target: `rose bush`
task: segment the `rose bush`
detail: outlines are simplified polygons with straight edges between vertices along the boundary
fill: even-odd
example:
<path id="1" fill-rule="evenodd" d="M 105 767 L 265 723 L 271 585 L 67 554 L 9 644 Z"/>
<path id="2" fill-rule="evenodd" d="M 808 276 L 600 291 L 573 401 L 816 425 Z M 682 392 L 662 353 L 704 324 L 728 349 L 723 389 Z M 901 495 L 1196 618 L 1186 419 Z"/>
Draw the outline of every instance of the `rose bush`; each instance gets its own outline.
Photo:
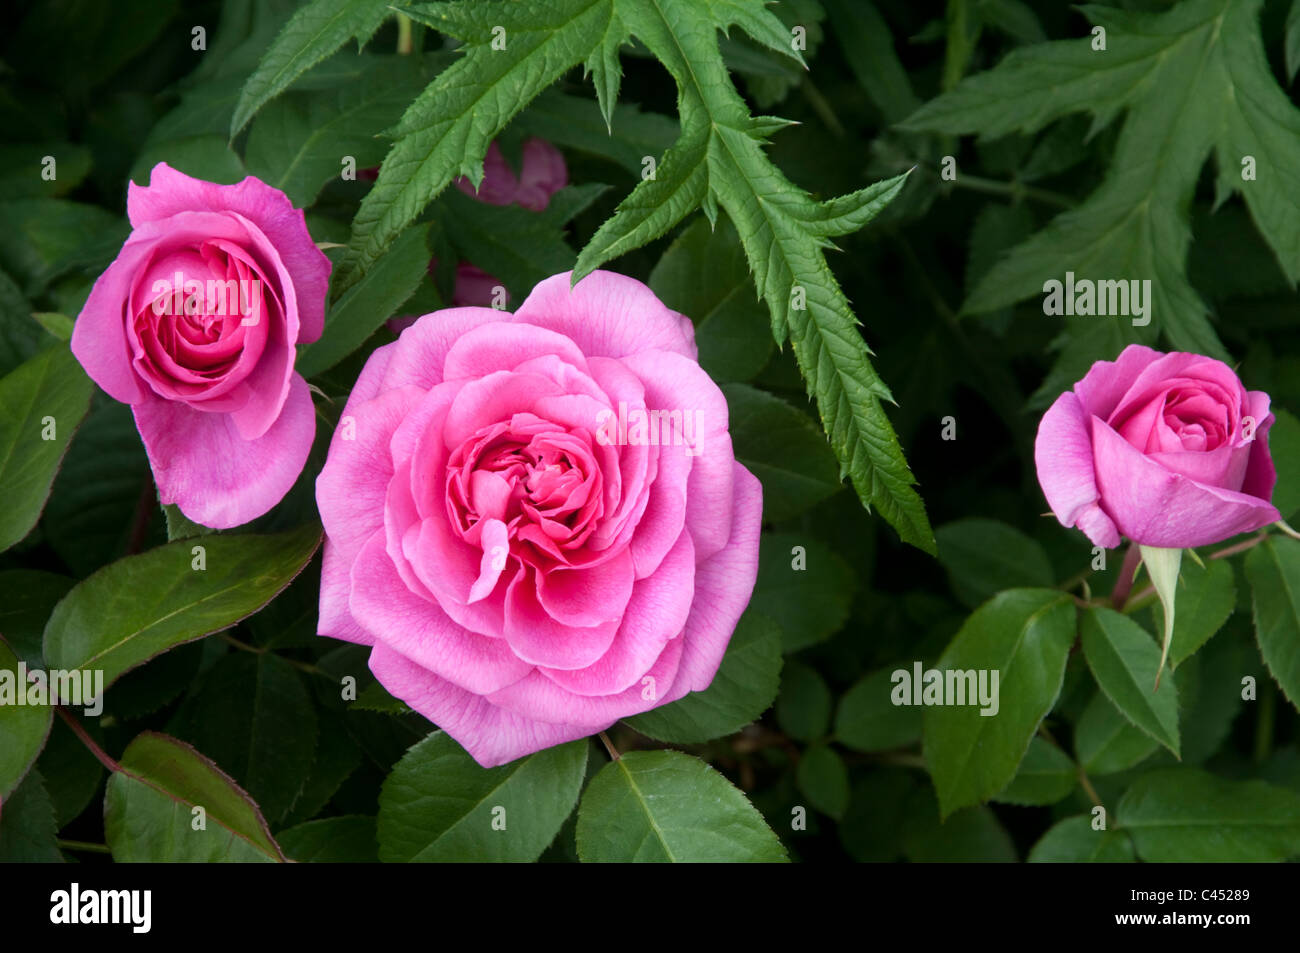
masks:
<path id="1" fill-rule="evenodd" d="M 76 321 L 71 348 L 89 375 L 114 399 L 131 405 L 163 503 L 176 503 L 187 517 L 206 526 L 225 528 L 243 524 L 267 512 L 285 495 L 303 468 L 315 434 L 314 410 L 306 382 L 294 372 L 295 346 L 321 336 L 330 263 L 311 240 L 302 215 L 281 192 L 252 177 L 229 186 L 200 181 L 159 162 L 147 187 L 129 185 L 127 209 L 132 231 L 115 261 L 100 275 Z"/>
<path id="2" fill-rule="evenodd" d="M 1221 361 L 1188 352 L 1163 354 L 1146 347 L 1130 344 L 1115 361 L 1097 361 L 1085 377 L 1057 399 L 1042 418 L 1035 443 L 1035 460 L 1040 483 L 1054 514 L 1063 525 L 1078 527 L 1097 545 L 1113 549 L 1122 536 L 1142 545 L 1165 548 L 1197 547 L 1276 522 L 1281 517 L 1270 501 L 1277 476 L 1269 453 L 1268 433 L 1274 421 L 1267 393 L 1246 390 L 1234 372 Z"/>
<path id="3" fill-rule="evenodd" d="M 427 315 L 370 357 L 348 401 L 316 487 L 326 534 L 318 633 L 371 646 L 370 668 L 385 688 L 454 736 L 481 765 L 490 766 L 604 729 L 616 721 L 709 686 L 755 582 L 762 500 L 759 482 L 733 458 L 725 398 L 697 363 L 691 321 L 667 308 L 640 281 L 597 271 L 570 289 L 570 274 L 557 275 L 539 284 L 514 314 L 483 308 L 454 308 Z M 665 418 L 657 438 L 614 423 L 650 411 L 670 411 L 701 424 L 671 429 Z"/>

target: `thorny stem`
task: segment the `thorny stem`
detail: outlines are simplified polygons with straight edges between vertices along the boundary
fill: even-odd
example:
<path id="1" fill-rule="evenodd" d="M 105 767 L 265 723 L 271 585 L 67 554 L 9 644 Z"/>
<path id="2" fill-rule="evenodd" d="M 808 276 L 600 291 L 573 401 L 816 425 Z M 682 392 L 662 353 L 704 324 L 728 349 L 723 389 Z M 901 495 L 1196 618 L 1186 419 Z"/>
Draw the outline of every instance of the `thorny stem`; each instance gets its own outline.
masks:
<path id="1" fill-rule="evenodd" d="M 1030 199 L 1062 209 L 1072 209 L 1076 204 L 1066 196 L 1047 190 L 1031 186 L 1015 181 L 1005 182 L 960 172 L 950 184 L 982 193 L 1005 197 L 1013 200 Z"/>

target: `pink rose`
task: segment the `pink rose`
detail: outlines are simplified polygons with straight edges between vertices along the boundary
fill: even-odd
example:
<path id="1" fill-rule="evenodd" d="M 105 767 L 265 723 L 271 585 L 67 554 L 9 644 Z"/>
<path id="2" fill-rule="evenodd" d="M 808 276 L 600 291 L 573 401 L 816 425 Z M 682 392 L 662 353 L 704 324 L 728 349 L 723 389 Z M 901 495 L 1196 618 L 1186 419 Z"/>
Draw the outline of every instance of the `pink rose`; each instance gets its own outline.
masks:
<path id="1" fill-rule="evenodd" d="M 456 179 L 456 185 L 464 194 L 489 204 L 501 206 L 516 204 L 533 211 L 542 211 L 548 206 L 551 196 L 568 184 L 568 172 L 562 153 L 550 143 L 538 138 L 529 138 L 523 145 L 521 167 L 518 177 L 507 162 L 497 143 L 492 141 L 485 157 L 483 178 L 477 192 L 468 178 Z"/>
<path id="2" fill-rule="evenodd" d="M 1038 477 L 1050 507 L 1062 525 L 1079 527 L 1097 546 L 1116 547 L 1122 535 L 1141 545 L 1164 548 L 1198 547 L 1263 527 L 1281 518 L 1270 502 L 1276 478 L 1266 438 L 1273 421 L 1268 394 L 1246 390 L 1234 372 L 1221 361 L 1190 353 L 1163 353 L 1132 344 L 1113 362 L 1097 361 L 1084 378 L 1052 404 L 1040 423 L 1034 450 Z"/>
<path id="3" fill-rule="evenodd" d="M 149 187 L 129 186 L 127 209 L 133 230 L 115 261 L 101 274 L 77 320 L 70 346 L 87 372 L 112 398 L 131 405 L 163 503 L 176 503 L 187 518 L 211 527 L 228 529 L 266 513 L 286 494 L 303 468 L 315 435 L 314 409 L 306 382 L 294 371 L 295 345 L 316 340 L 321 335 L 330 263 L 311 240 L 302 215 L 281 192 L 252 177 L 228 187 L 194 179 L 160 162 L 152 171 Z"/>
<path id="4" fill-rule="evenodd" d="M 351 394 L 317 484 L 317 500 L 327 534 L 322 573 L 319 634 L 372 646 L 369 666 L 385 688 L 453 735 L 484 767 L 498 765 L 540 749 L 595 733 L 622 719 L 709 686 L 756 580 L 761 509 L 760 482 L 733 458 L 725 398 L 697 363 L 691 324 L 634 279 L 598 270 L 571 290 L 569 273 L 541 282 L 515 313 L 467 306 L 428 314 L 370 357 Z M 666 412 L 650 436 L 647 409 Z"/>

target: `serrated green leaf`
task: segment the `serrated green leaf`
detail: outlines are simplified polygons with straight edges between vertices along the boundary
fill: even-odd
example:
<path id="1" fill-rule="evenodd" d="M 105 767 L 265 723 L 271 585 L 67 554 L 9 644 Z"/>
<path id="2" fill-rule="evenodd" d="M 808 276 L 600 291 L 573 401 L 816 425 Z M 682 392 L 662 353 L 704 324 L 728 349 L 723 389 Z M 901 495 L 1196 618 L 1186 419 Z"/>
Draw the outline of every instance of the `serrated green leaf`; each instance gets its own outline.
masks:
<path id="1" fill-rule="evenodd" d="M 117 862 L 283 862 L 284 858 L 255 803 L 228 776 L 190 746 L 165 735 L 145 731 L 128 746 L 119 763 L 120 769 L 108 781 L 104 812 L 106 839 Z M 200 827 L 197 809 L 201 807 L 203 823 Z"/>
<path id="2" fill-rule="evenodd" d="M 587 765 L 588 743 L 582 740 L 547 749 L 495 768 L 482 769 L 450 736 L 438 731 L 409 750 L 385 782 L 381 793 L 378 823 L 379 855 L 384 862 L 483 861 L 535 862 L 555 836 L 577 801 Z"/>
<path id="3" fill-rule="evenodd" d="M 1236 604 L 1236 590 L 1232 565 L 1226 559 L 1208 560 L 1203 569 L 1191 562 L 1183 563 L 1177 590 L 1177 612 L 1175 616 L 1169 658 L 1170 667 L 1176 667 L 1199 650 L 1226 622 Z"/>
<path id="4" fill-rule="evenodd" d="M 63 858 L 57 847 L 57 823 L 54 808 L 44 783 L 38 771 L 32 770 L 12 795 L 6 795 L 0 820 L 0 863 L 63 863 Z"/>
<path id="5" fill-rule="evenodd" d="M 754 721 L 770 706 L 778 691 L 782 664 L 781 631 L 775 623 L 752 610 L 741 617 L 713 682 L 703 691 L 690 693 L 680 700 L 624 720 L 628 725 L 651 738 L 675 744 L 700 743 L 735 733 Z"/>
<path id="6" fill-rule="evenodd" d="M 978 699 L 964 698 L 964 703 L 925 707 L 923 717 L 923 749 L 944 817 L 961 807 L 983 801 L 998 793 L 1012 780 L 1043 717 L 1050 711 L 1061 689 L 1069 649 L 1075 637 L 1075 609 L 1069 597 L 1055 590 L 1020 589 L 1003 592 L 972 613 L 934 667 L 941 671 L 963 671 L 986 672 L 986 683 L 990 689 L 994 672 L 998 672 L 997 714 L 985 716 Z M 912 686 L 914 697 L 922 686 Z"/>
<path id="7" fill-rule="evenodd" d="M 1067 270 L 1091 279 L 1151 279 L 1151 318 L 1176 348 L 1227 358 L 1201 301 L 1185 277 L 1191 232 L 1186 214 L 1204 162 L 1213 151 L 1219 170 L 1219 195 L 1239 191 L 1286 274 L 1293 282 L 1300 277 L 1300 231 L 1296 225 L 1299 198 L 1289 158 L 1300 145 L 1300 114 L 1273 79 L 1258 30 L 1260 0 L 1190 0 L 1161 13 L 1128 12 L 1094 5 L 1083 8 L 1090 20 L 1106 29 L 1106 50 L 1093 50 L 1093 37 L 1039 44 L 1016 50 L 995 68 L 970 78 L 908 118 L 905 128 L 996 137 L 1012 131 L 1032 132 L 1072 112 L 1091 111 L 1096 130 L 1127 111 L 1106 179 L 1082 205 L 1059 216 L 992 270 L 966 301 L 965 311 L 990 310 L 1040 293 L 1045 278 L 1062 278 Z M 1243 179 L 1243 158 L 1254 158 L 1258 175 Z"/>
<path id="8" fill-rule="evenodd" d="M 1064 799 L 1075 787 L 1078 782 L 1077 768 L 1072 760 L 1058 747 L 1035 734 L 1014 777 L 1009 784 L 994 796 L 993 800 L 1005 803 L 1021 805 L 1050 805 Z"/>
<path id="9" fill-rule="evenodd" d="M 0 380 L 0 497 L 6 502 L 0 515 L 0 552 L 24 538 L 36 523 L 47 500 L 55 475 L 89 406 L 94 386 L 66 346 L 55 346 L 37 355 Z"/>
<path id="10" fill-rule="evenodd" d="M 231 121 L 230 138 L 234 138 L 260 108 L 291 85 L 294 80 L 353 38 L 364 44 L 391 12 L 391 6 L 383 0 L 312 0 L 296 11 L 261 58 L 256 69 L 244 84 Z"/>
<path id="11" fill-rule="evenodd" d="M 1300 542 L 1289 538 L 1272 537 L 1250 551 L 1245 562 L 1246 575 L 1251 587 L 1253 614 L 1257 642 L 1262 656 L 1269 670 L 1293 705 L 1300 709 Z"/>
<path id="12" fill-rule="evenodd" d="M 1060 820 L 1044 834 L 1031 850 L 1027 860 L 1032 863 L 1130 863 L 1135 861 L 1132 842 L 1124 832 L 1112 829 L 1093 830 L 1091 816 L 1081 815 Z"/>
<path id="13" fill-rule="evenodd" d="M 1075 731 L 1075 751 L 1081 765 L 1089 775 L 1104 775 L 1126 770 L 1142 762 L 1159 748 L 1159 742 L 1135 726 L 1118 711 L 1103 692 L 1098 691 L 1083 712 Z"/>
<path id="14" fill-rule="evenodd" d="M 1150 772 L 1140 777 L 1125 793 L 1116 810 L 1115 821 L 1133 836 L 1139 856 L 1147 862 L 1174 862 L 1189 863 L 1281 861 L 1300 853 L 1300 795 L 1259 781 L 1234 781 L 1222 779 L 1197 769 L 1179 767 Z"/>
<path id="15" fill-rule="evenodd" d="M 310 526 L 276 535 L 222 534 L 195 540 L 178 541 L 113 563 L 76 585 L 56 607 L 44 632 L 44 654 L 50 666 L 66 670 L 83 669 L 104 671 L 104 687 L 111 685 L 120 675 L 164 651 L 230 626 L 263 606 L 297 575 L 315 552 L 320 540 L 320 527 Z M 206 569 L 195 570 L 193 547 L 202 545 Z"/>
<path id="16" fill-rule="evenodd" d="M 1135 725 L 1165 746 L 1177 757 L 1179 750 L 1178 709 L 1177 690 L 1173 679 L 1162 679 L 1158 691 L 1153 691 L 1161 656 L 1160 650 L 1150 634 L 1126 616 L 1106 608 L 1092 608 L 1085 611 L 1081 625 L 1081 642 L 1086 660 L 1099 686 L 1114 706 Z"/>
<path id="17" fill-rule="evenodd" d="M 583 862 L 786 862 L 786 850 L 747 798 L 721 775 L 700 760 L 676 751 L 633 751 L 606 765 L 588 785 L 579 806 L 576 835 L 579 855 Z"/>

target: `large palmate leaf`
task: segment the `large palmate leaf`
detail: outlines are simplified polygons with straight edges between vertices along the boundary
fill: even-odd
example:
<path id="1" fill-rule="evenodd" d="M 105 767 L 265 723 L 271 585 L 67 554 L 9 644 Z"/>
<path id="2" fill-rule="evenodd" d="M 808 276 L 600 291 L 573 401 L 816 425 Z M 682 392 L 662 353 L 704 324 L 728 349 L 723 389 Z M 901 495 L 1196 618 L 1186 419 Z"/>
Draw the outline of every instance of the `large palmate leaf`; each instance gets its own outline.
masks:
<path id="1" fill-rule="evenodd" d="M 738 26 L 760 45 L 799 62 L 788 28 L 758 0 L 660 0 L 654 4 L 630 0 L 528 0 L 503 6 L 455 2 L 401 8 L 412 18 L 465 42 L 465 56 L 433 80 L 393 130 L 396 141 L 353 223 L 352 240 L 342 262 L 338 288 L 345 290 L 373 266 L 388 246 L 455 177 L 463 175 L 478 185 L 488 145 L 513 117 L 569 69 L 583 63 L 592 74 L 605 119 L 611 121 L 619 83 L 618 49 L 635 35 L 668 69 L 677 83 L 682 135 L 657 163 L 594 236 L 578 258 L 575 281 L 607 261 L 659 237 L 701 206 L 712 223 L 720 205 L 737 226 L 759 295 L 767 303 L 777 344 L 790 340 L 832 446 L 864 505 L 876 507 L 907 542 L 933 553 L 933 537 L 925 511 L 882 404 L 891 394 L 874 370 L 855 318 L 824 257 L 832 238 L 862 228 L 900 191 L 902 176 L 823 203 L 792 184 L 767 157 L 762 146 L 785 121 L 751 116 L 729 76 L 718 45 L 718 31 Z"/>
<path id="2" fill-rule="evenodd" d="M 1033 132 L 1073 112 L 1092 112 L 1095 130 L 1127 111 L 1105 180 L 1079 207 L 1063 213 L 992 268 L 971 293 L 964 310 L 986 312 L 1042 292 L 1044 282 L 1073 270 L 1080 278 L 1151 279 L 1153 322 L 1176 348 L 1226 357 L 1203 304 L 1186 277 L 1186 256 L 1192 236 L 1187 213 L 1203 164 L 1214 153 L 1219 197 L 1241 192 L 1258 228 L 1292 283 L 1300 278 L 1300 177 L 1294 158 L 1300 146 L 1300 114 L 1277 83 L 1268 64 L 1258 25 L 1262 0 L 1187 0 L 1160 14 L 1086 5 L 1083 13 L 1105 31 L 1106 49 L 1093 49 L 1094 36 L 1034 45 L 1015 51 L 994 69 L 975 75 L 914 113 L 903 125 L 910 130 L 978 134 L 990 139 L 1015 131 Z M 1125 343 L 1139 339 L 1138 329 L 1121 317 L 1117 327 Z M 1116 319 L 1090 318 L 1089 322 L 1115 323 Z"/>

